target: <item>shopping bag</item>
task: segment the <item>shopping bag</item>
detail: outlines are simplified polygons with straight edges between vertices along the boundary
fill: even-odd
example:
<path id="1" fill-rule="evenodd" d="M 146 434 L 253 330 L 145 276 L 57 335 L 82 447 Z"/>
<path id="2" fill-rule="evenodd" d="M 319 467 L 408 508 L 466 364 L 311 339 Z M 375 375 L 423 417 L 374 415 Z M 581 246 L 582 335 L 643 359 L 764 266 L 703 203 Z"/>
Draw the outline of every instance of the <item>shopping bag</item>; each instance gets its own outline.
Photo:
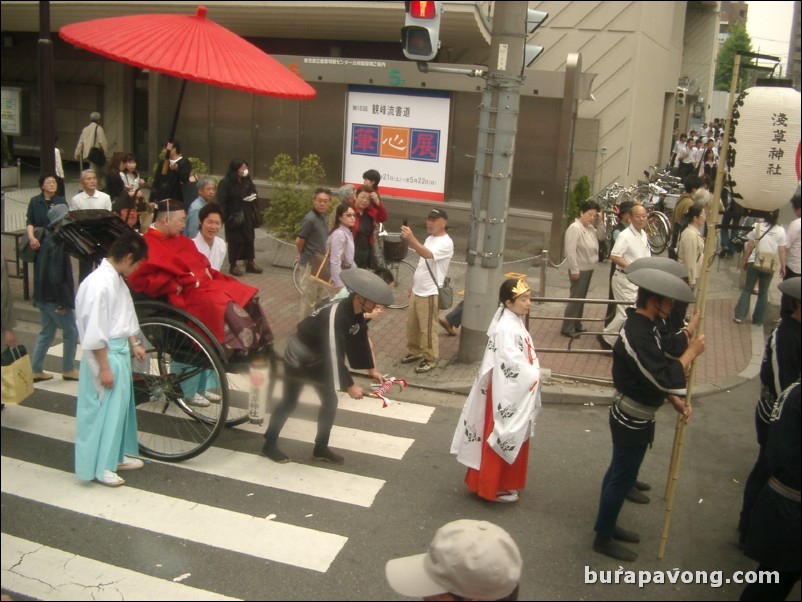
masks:
<path id="1" fill-rule="evenodd" d="M 2 392 L 2 402 L 8 404 L 19 404 L 33 394 L 34 389 L 32 369 L 30 359 L 24 346 L 10 347 L 2 354 Z"/>

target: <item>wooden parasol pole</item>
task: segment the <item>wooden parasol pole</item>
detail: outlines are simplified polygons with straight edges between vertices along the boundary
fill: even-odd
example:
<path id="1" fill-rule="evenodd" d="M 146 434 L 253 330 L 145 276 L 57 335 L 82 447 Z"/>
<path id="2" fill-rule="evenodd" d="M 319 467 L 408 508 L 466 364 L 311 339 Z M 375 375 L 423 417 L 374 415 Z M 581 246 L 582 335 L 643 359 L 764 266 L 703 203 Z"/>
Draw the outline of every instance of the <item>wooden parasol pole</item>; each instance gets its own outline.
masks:
<path id="1" fill-rule="evenodd" d="M 729 109 L 725 126 L 724 138 L 720 153 L 712 205 L 708 223 L 708 233 L 705 244 L 703 269 L 697 284 L 696 297 L 696 307 L 701 311 L 697 332 L 704 332 L 707 294 L 712 260 L 715 253 L 716 243 L 715 228 L 718 222 L 719 208 L 727 161 L 735 100 L 741 59 L 740 53 L 735 55 L 731 85 Z M 659 560 L 664 557 L 680 465 L 686 427 L 685 422 L 679 419 L 676 426 L 674 447 L 672 451 L 672 460 L 669 473 L 666 501 L 665 519 L 658 552 Z M 685 400 L 685 407 L 691 407 L 692 396 L 695 381 L 696 359 L 691 364 Z"/>

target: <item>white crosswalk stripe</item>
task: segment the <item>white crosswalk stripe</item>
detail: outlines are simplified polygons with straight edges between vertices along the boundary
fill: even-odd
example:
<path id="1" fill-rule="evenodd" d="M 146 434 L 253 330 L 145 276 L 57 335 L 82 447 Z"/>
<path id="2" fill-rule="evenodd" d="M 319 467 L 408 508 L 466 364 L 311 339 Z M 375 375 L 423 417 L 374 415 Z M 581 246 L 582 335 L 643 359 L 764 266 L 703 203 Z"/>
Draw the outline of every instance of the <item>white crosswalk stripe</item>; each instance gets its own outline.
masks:
<path id="1" fill-rule="evenodd" d="M 72 472 L 38 464 L 25 458 L 2 455 L 1 474 L 4 499 L 40 504 L 55 511 L 75 513 L 76 521 L 92 520 L 133 529 L 141 536 L 169 537 L 214 550 L 224 550 L 287 566 L 325 574 L 348 542 L 349 533 L 338 533 L 338 522 L 328 525 L 330 532 L 293 524 L 292 510 L 297 510 L 297 502 L 268 504 L 261 516 L 225 509 L 216 500 L 209 504 L 197 499 L 182 499 L 180 486 L 167 495 L 138 488 L 133 478 L 120 490 L 79 482 Z M 354 400 L 341 393 L 339 413 L 370 421 L 367 429 L 335 425 L 329 442 L 333 448 L 354 452 L 386 462 L 378 465 L 385 474 L 362 475 L 323 466 L 296 462 L 275 465 L 258 453 L 265 426 L 243 424 L 234 430 L 254 441 L 252 453 L 225 448 L 219 441 L 195 458 L 179 463 L 161 464 L 175 483 L 205 477 L 236 482 L 285 495 L 302 496 L 323 503 L 370 510 L 393 472 L 391 463 L 403 460 L 415 439 L 381 432 L 395 424 L 427 424 L 435 408 L 413 403 L 395 402 L 385 408 L 379 399 Z M 7 531 L 4 523 L 2 539 L 2 581 L 4 589 L 38 599 L 185 599 L 224 600 L 224 592 L 196 588 L 98 559 L 82 556 L 62 547 L 37 542 Z M 56 442 L 71 444 L 74 440 L 74 416 L 27 406 L 8 406 L 2 414 L 2 428 Z M 314 442 L 317 427 L 314 419 L 290 418 L 281 434 L 282 440 Z M 36 383 L 36 388 L 74 401 L 78 388 L 77 381 L 63 381 L 57 373 L 53 379 Z M 320 405 L 314 389 L 305 387 L 299 403 L 311 406 Z M 61 358 L 61 344 L 49 349 L 49 358 Z M 232 537 L 232 533 L 247 533 L 248 537 Z M 272 501 L 274 494 L 262 497 Z"/>
<path id="2" fill-rule="evenodd" d="M 166 580 L 152 577 L 12 536 L 4 533 L 2 537 L 2 581 L 4 589 L 16 592 L 25 592 L 28 596 L 44 600 L 86 600 L 87 591 L 92 591 L 92 600 L 177 600 L 220 601 L 237 599 Z M 77 575 L 93 575 L 84 583 L 75 580 Z M 42 579 L 43 574 L 47 576 L 46 580 Z"/>

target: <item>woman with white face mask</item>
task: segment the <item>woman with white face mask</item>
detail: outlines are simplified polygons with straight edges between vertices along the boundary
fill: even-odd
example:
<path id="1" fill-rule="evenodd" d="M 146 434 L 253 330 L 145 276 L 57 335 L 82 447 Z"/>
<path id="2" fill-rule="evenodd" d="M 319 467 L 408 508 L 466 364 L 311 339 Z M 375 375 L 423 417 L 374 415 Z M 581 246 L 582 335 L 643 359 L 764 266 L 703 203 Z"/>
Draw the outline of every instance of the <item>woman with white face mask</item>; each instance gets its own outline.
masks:
<path id="1" fill-rule="evenodd" d="M 256 227 L 260 217 L 255 186 L 250 176 L 247 163 L 241 160 L 233 160 L 230 164 L 228 173 L 218 186 L 217 197 L 225 212 L 226 241 L 228 245 L 230 269 L 229 273 L 235 276 L 242 276 L 244 272 L 236 265 L 240 259 L 246 262 L 245 272 L 258 274 L 264 271 L 256 265 L 254 244 Z"/>

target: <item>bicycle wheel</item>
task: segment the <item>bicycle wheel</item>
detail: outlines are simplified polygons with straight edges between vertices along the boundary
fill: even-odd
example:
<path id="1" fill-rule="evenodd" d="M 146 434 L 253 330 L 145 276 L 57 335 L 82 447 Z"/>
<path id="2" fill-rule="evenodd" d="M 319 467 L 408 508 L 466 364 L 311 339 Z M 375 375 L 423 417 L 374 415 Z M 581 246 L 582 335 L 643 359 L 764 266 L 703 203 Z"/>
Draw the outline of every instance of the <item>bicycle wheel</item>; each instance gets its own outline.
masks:
<path id="1" fill-rule="evenodd" d="M 302 293 L 301 284 L 300 280 L 301 278 L 301 271 L 302 269 L 299 262 L 295 261 L 292 267 L 292 278 L 294 286 L 299 295 L 303 294 Z"/>
<path id="2" fill-rule="evenodd" d="M 222 363 L 213 347 L 191 327 L 175 320 L 153 316 L 139 321 L 147 357 L 144 362 L 132 359 L 139 446 L 142 454 L 155 459 L 176 462 L 195 457 L 210 446 L 225 423 L 228 406 L 228 383 Z M 220 400 L 195 403 L 195 394 L 203 396 L 209 388 L 218 386 Z"/>
<path id="3" fill-rule="evenodd" d="M 412 287 L 413 281 L 414 269 L 411 264 L 405 261 L 387 261 L 387 269 L 392 273 L 394 280 L 393 290 L 394 302 L 389 308 L 396 309 L 400 309 L 408 307 L 409 303 L 409 291 Z"/>
<path id="4" fill-rule="evenodd" d="M 647 231 L 648 243 L 653 254 L 657 255 L 663 252 L 668 245 L 670 234 L 670 224 L 668 218 L 661 212 L 657 211 L 653 211 L 648 214 Z"/>

